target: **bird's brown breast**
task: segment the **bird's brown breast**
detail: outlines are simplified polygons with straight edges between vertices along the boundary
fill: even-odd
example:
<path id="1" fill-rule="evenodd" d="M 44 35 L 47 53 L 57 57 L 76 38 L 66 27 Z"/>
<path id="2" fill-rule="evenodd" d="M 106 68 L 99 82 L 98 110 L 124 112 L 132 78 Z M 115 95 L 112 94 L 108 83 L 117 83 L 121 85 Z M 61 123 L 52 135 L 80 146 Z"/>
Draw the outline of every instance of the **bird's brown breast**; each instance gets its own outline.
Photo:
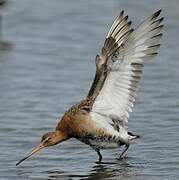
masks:
<path id="1" fill-rule="evenodd" d="M 100 138 L 104 138 L 108 139 L 112 138 L 112 135 L 111 135 L 103 129 L 99 127 L 98 126 L 91 118 L 90 113 L 91 107 L 93 102 L 88 99 L 86 99 L 80 102 L 80 103 L 73 106 L 65 113 L 61 120 L 58 124 L 56 128 L 58 131 L 58 129 L 67 133 L 69 137 L 83 138 L 86 137 L 91 136 Z"/>
<path id="2" fill-rule="evenodd" d="M 89 115 L 92 105 L 93 102 L 88 98 L 86 98 L 86 99 L 77 104 L 73 106 L 67 111 L 65 113 L 61 120 L 57 125 L 56 129 L 62 130 L 66 132 L 67 132 L 70 137 L 81 136 L 86 134 L 90 131 L 94 131 L 95 127 L 95 123 L 93 123 L 90 119 L 90 115 Z"/>
<path id="3" fill-rule="evenodd" d="M 67 115 L 64 116 L 59 124 L 58 128 L 62 129 L 68 133 L 71 137 L 81 136 L 85 136 L 90 133 L 95 133 L 96 126 L 90 118 L 89 113 L 83 112 L 76 114 L 72 116 Z"/>

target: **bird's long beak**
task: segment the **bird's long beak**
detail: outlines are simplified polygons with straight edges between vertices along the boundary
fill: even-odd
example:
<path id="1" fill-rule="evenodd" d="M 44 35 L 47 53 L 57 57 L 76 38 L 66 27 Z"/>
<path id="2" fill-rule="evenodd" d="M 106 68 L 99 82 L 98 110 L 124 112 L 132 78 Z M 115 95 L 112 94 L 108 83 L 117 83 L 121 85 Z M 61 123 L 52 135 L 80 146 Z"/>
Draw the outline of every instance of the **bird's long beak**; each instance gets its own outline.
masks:
<path id="1" fill-rule="evenodd" d="M 20 164 L 22 162 L 30 157 L 34 154 L 36 153 L 44 147 L 44 146 L 41 142 L 38 146 L 33 149 L 32 150 L 30 154 L 19 161 L 16 165 L 16 166 Z"/>

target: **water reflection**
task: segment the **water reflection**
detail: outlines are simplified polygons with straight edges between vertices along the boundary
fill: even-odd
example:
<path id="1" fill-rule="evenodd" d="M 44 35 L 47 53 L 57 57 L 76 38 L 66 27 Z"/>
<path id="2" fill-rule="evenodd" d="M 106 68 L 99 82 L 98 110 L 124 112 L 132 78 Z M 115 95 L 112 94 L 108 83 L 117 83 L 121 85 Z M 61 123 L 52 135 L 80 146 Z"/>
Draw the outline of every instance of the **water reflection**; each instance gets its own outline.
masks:
<path id="1" fill-rule="evenodd" d="M 96 180 L 96 179 L 100 180 L 117 178 L 118 179 L 126 179 L 130 180 L 134 179 L 135 171 L 135 167 L 134 167 L 126 162 L 127 161 L 119 161 L 115 163 L 104 163 L 98 164 L 93 166 L 89 172 L 89 174 L 68 174 L 62 171 L 58 170 L 53 170 L 46 172 L 50 176 L 48 176 L 47 180 L 52 180 L 69 179 L 83 179 Z"/>
<path id="2" fill-rule="evenodd" d="M 101 164 L 93 167 L 93 169 L 89 175 L 88 175 L 86 179 L 91 179 L 89 180 L 97 179 L 101 180 L 106 179 L 114 178 L 114 177 L 122 179 L 128 177 L 128 179 L 133 179 L 132 166 L 128 165 L 130 164 L 124 163 L 120 163 L 110 166 L 108 165 L 110 164 Z"/>

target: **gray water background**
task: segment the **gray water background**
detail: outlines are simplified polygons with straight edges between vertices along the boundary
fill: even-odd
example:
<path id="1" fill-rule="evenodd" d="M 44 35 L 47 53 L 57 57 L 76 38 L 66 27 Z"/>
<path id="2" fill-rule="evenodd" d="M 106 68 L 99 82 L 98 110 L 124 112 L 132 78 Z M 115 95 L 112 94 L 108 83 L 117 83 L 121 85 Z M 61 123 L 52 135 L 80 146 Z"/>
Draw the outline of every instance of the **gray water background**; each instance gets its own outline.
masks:
<path id="1" fill-rule="evenodd" d="M 179 53 L 179 0 L 145 0 L 141 1 L 135 0 L 89 0 L 67 0 L 9 0 L 7 4 L 0 12 L 3 17 L 2 28 L 1 48 L 0 55 L 0 180 L 22 180 L 26 179 L 41 180 L 91 179 L 100 180 L 106 179 L 139 180 L 179 180 L 179 61 L 178 57 Z M 39 142 L 42 134 L 51 130 L 56 126 L 57 120 L 70 106 L 85 97 L 92 82 L 95 70 L 94 59 L 103 44 L 104 38 L 115 17 L 123 8 L 133 22 L 134 27 L 142 20 L 162 7 L 165 21 L 164 35 L 162 41 L 162 45 L 159 56 L 152 61 L 146 63 L 144 70 L 144 77 L 140 85 L 140 89 L 133 112 L 129 121 L 129 130 L 141 135 L 141 139 L 132 144 L 125 158 L 119 162 L 116 158 L 121 149 L 106 150 L 102 152 L 105 164 L 96 164 L 97 154 L 89 147 L 73 139 L 56 146 L 46 149 L 16 168 L 15 163 L 19 160 Z"/>

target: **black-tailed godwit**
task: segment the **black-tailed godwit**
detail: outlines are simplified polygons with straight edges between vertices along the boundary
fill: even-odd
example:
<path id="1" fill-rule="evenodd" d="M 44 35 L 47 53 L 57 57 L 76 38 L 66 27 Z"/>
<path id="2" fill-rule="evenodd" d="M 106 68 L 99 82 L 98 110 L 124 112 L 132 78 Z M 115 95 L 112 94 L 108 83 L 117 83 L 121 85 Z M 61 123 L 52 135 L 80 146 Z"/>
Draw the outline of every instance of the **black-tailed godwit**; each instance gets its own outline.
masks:
<path id="1" fill-rule="evenodd" d="M 131 112 L 139 82 L 142 76 L 143 65 L 144 61 L 154 57 L 157 53 L 160 46 L 159 42 L 162 35 L 161 31 L 163 26 L 162 24 L 163 18 L 159 17 L 161 10 L 159 10 L 140 24 L 134 31 L 131 27 L 131 21 L 128 21 L 128 16 L 124 16 L 124 11 L 121 12 L 114 21 L 107 35 L 100 54 L 96 55 L 96 72 L 93 84 L 86 98 L 66 111 L 53 132 L 49 132 L 43 135 L 40 144 L 33 149 L 31 153 L 16 164 L 17 165 L 40 150 L 45 147 L 56 145 L 71 138 L 75 138 L 86 144 L 90 145 L 95 150 L 99 156 L 99 163 L 103 159 L 99 149 L 108 148 L 117 148 L 121 146 L 125 147 L 123 151 L 119 157 L 121 158 L 127 150 L 131 142 L 139 136 L 127 131 L 127 125 L 129 116 L 129 112 Z"/>

